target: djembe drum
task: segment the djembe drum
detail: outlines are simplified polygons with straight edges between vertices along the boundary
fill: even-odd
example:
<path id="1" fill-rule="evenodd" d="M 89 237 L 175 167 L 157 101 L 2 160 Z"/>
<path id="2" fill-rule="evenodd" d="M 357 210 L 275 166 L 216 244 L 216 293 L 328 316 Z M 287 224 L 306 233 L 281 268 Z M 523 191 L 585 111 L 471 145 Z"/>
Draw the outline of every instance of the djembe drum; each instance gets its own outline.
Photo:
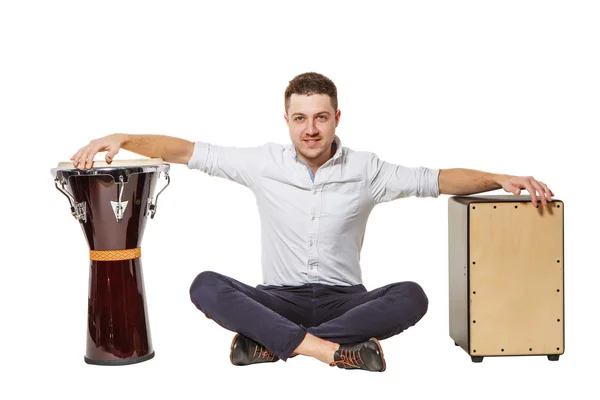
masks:
<path id="1" fill-rule="evenodd" d="M 564 255 L 563 202 L 555 199 L 544 207 L 538 199 L 537 207 L 533 207 L 530 196 L 490 195 L 482 196 L 450 197 L 448 207 L 449 260 L 449 333 L 454 342 L 469 354 L 473 362 L 481 362 L 485 356 L 508 356 L 543 355 L 556 362 L 564 351 Z"/>
<path id="2" fill-rule="evenodd" d="M 151 340 L 141 263 L 141 243 L 147 217 L 154 218 L 159 194 L 170 184 L 169 172 L 170 166 L 161 159 L 142 159 L 138 160 L 116 160 L 111 163 L 95 162 L 91 170 L 76 169 L 71 162 L 60 163 L 51 172 L 55 180 L 55 187 L 69 199 L 72 214 L 80 224 L 90 250 L 89 288 L 88 309 L 86 363 L 101 365 L 121 365 L 137 363 L 151 359 L 154 355 Z M 167 183 L 154 199 L 153 195 L 159 176 L 164 173 Z"/>

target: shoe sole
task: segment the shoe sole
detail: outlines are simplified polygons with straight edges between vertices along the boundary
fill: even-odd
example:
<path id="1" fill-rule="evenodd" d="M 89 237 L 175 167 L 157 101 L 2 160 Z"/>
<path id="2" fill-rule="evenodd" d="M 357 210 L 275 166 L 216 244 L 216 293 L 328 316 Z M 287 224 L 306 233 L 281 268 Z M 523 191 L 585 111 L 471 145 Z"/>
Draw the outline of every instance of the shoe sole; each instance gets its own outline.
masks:
<path id="1" fill-rule="evenodd" d="M 383 369 L 380 371 L 378 372 L 382 372 L 386 370 L 386 364 L 382 347 L 378 340 L 375 338 L 371 338 L 370 340 L 374 341 L 377 345 L 379 349 L 379 351 L 381 355 L 383 365 Z"/>

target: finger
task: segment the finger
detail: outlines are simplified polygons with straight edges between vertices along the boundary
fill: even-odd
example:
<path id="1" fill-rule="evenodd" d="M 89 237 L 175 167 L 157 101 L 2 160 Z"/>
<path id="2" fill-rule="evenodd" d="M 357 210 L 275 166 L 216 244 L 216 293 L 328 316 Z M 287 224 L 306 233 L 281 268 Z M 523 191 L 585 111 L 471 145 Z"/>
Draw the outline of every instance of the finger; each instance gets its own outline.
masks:
<path id="1" fill-rule="evenodd" d="M 83 152 L 82 153 L 79 160 L 80 160 L 80 168 L 84 170 L 85 170 L 89 167 L 87 167 L 89 155 L 89 150 L 87 150 Z"/>
<path id="2" fill-rule="evenodd" d="M 111 163 L 114 157 L 118 152 L 119 150 L 118 148 L 116 149 L 113 148 L 108 151 L 105 157 L 106 161 L 109 163 Z"/>
<path id="3" fill-rule="evenodd" d="M 544 190 L 544 192 L 548 201 L 551 202 L 552 200 L 553 194 L 546 184 L 540 181 L 538 181 Z"/>
<path id="4" fill-rule="evenodd" d="M 75 168 L 76 167 L 80 169 L 83 169 L 83 167 L 81 163 L 83 154 L 82 150 L 80 150 L 74 157 Z"/>
<path id="5" fill-rule="evenodd" d="M 95 145 L 91 150 L 88 157 L 88 168 L 91 169 L 93 168 L 94 159 L 97 153 L 100 151 L 101 147 L 97 145 Z"/>
<path id="6" fill-rule="evenodd" d="M 536 203 L 538 201 L 537 200 L 538 194 L 543 207 L 546 205 L 546 199 L 544 194 L 543 189 L 537 180 L 536 180 L 532 177 L 528 177 L 528 180 L 533 190 L 532 194 L 536 199 Z M 537 204 L 535 203 L 532 205 L 537 206 Z"/>
<path id="7" fill-rule="evenodd" d="M 72 162 L 73 160 L 74 167 L 77 167 L 79 162 L 80 152 L 81 154 L 81 150 L 80 148 L 71 158 Z"/>
<path id="8" fill-rule="evenodd" d="M 92 169 L 93 165 L 93 160 L 96 153 L 96 152 L 92 150 L 87 154 L 86 161 L 86 169 Z"/>
<path id="9" fill-rule="evenodd" d="M 81 170 L 86 170 L 87 168 L 87 159 L 91 150 L 91 147 L 92 146 L 88 145 L 84 147 L 79 151 L 78 163 Z"/>
<path id="10" fill-rule="evenodd" d="M 534 189 L 534 196 L 536 190 L 539 194 L 540 200 L 544 208 L 547 204 L 545 191 L 538 181 L 533 178 L 530 178 L 529 180 Z"/>
<path id="11" fill-rule="evenodd" d="M 532 201 L 532 205 L 535 206 L 537 205 L 537 197 L 536 192 L 529 179 L 531 178 L 525 178 L 523 181 L 523 185 L 526 190 L 530 193 Z"/>

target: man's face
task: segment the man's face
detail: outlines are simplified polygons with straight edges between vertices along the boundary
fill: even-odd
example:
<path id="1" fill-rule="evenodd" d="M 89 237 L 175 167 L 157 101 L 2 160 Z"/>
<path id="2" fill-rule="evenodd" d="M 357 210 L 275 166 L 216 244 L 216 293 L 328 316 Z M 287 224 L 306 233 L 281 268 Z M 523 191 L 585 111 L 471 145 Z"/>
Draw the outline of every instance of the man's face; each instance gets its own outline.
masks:
<path id="1" fill-rule="evenodd" d="M 334 140 L 336 127 L 339 122 L 340 112 L 333 109 L 329 96 L 324 94 L 302 95 L 292 94 L 290 100 L 288 111 L 284 116 L 289 128 L 290 136 L 297 153 L 301 159 L 303 158 L 313 164 L 321 164 L 330 158 L 331 145 Z"/>

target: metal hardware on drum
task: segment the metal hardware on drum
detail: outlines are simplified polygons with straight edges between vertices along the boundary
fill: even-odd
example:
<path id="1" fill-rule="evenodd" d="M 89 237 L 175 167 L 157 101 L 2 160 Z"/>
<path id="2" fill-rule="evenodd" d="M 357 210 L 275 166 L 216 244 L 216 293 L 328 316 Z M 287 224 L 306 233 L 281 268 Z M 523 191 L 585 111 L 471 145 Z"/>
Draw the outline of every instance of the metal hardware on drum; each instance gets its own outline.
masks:
<path id="1" fill-rule="evenodd" d="M 70 203 L 71 209 L 71 213 L 76 220 L 80 221 L 87 222 L 86 215 L 86 202 L 77 203 L 72 195 L 63 187 L 66 185 L 66 181 L 63 179 L 61 182 L 62 189 L 58 185 L 59 180 L 58 177 L 55 181 L 55 185 L 57 189 L 65 195 L 68 199 Z"/>
<path id="2" fill-rule="evenodd" d="M 163 192 L 170 183 L 170 179 L 169 174 L 168 172 L 165 172 L 165 178 L 167 179 L 167 183 L 159 192 L 156 197 L 156 202 L 155 200 L 154 202 L 152 198 L 149 199 L 148 204 L 148 211 L 151 215 L 151 219 L 153 219 L 156 212 L 157 204 L 159 195 Z M 159 179 L 160 177 L 160 171 L 159 173 Z"/>
<path id="3" fill-rule="evenodd" d="M 121 201 L 117 202 L 111 201 L 111 205 L 113 209 L 117 222 L 119 222 L 122 220 L 125 209 L 127 207 L 128 201 L 121 202 Z"/>
<path id="4" fill-rule="evenodd" d="M 55 186 L 60 191 L 68 198 L 71 205 L 71 212 L 76 220 L 86 222 L 86 208 L 85 201 L 78 203 L 70 192 L 65 187 L 71 178 L 77 176 L 111 176 L 117 185 L 120 191 L 124 184 L 128 183 L 130 176 L 135 174 L 157 172 L 159 177 L 164 172 L 167 183 L 159 192 L 156 196 L 156 199 L 150 197 L 147 205 L 147 211 L 144 215 L 150 214 L 152 220 L 156 212 L 158 197 L 170 184 L 170 178 L 169 174 L 170 164 L 162 163 L 162 159 L 159 164 L 152 164 L 144 163 L 138 164 L 135 160 L 133 164 L 126 169 L 116 167 L 117 161 L 113 161 L 110 166 L 105 163 L 94 162 L 102 165 L 91 170 L 82 170 L 73 167 L 72 163 L 66 162 L 60 163 L 58 167 L 51 169 L 51 173 L 55 178 Z M 113 212 L 117 221 L 121 221 L 126 205 L 121 204 L 122 207 L 113 207 Z M 116 204 L 122 203 L 118 193 Z M 59 181 L 62 187 L 58 187 Z M 149 159 L 152 160 L 160 160 L 158 159 Z"/>
<path id="5" fill-rule="evenodd" d="M 116 182 L 118 194 L 118 202 L 110 201 L 113 208 L 117 222 L 119 222 L 122 220 L 124 211 L 127 206 L 127 201 L 123 202 L 122 199 L 123 185 L 124 179 L 122 175 L 119 176 L 119 182 Z"/>
<path id="6" fill-rule="evenodd" d="M 80 224 L 90 251 L 89 255 L 88 310 L 85 363 L 100 365 L 123 365 L 143 362 L 154 357 L 146 302 L 141 260 L 141 243 L 148 214 L 153 218 L 156 212 L 158 197 L 170 183 L 169 170 L 171 166 L 160 159 L 114 161 L 109 165 L 103 162 L 95 162 L 92 170 L 81 170 L 74 168 L 71 162 L 60 163 L 51 172 L 55 181 L 55 186 L 69 201 L 71 213 Z M 157 181 L 163 171 L 168 183 L 153 197 Z"/>

